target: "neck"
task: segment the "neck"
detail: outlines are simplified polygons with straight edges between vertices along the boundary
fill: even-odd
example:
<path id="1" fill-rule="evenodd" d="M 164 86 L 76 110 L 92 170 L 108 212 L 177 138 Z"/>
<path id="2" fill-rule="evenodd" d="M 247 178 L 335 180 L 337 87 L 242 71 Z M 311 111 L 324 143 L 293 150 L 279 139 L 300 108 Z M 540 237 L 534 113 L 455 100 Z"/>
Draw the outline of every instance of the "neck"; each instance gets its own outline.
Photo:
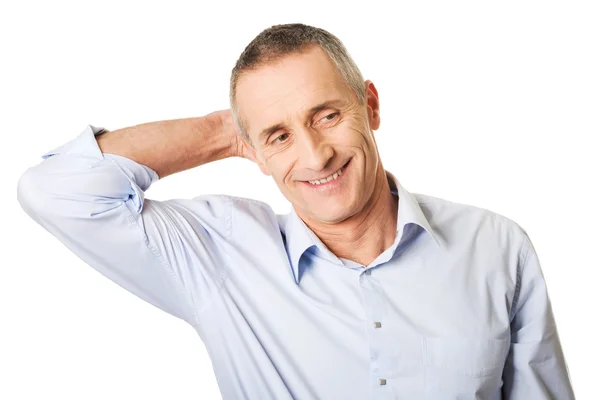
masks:
<path id="1" fill-rule="evenodd" d="M 368 265 L 393 244 L 396 237 L 398 204 L 398 198 L 392 193 L 383 167 L 379 163 L 374 190 L 366 205 L 360 212 L 345 220 L 335 225 L 325 225 L 307 221 L 308 226 L 331 251 L 338 257 L 348 259 L 364 265 Z"/>

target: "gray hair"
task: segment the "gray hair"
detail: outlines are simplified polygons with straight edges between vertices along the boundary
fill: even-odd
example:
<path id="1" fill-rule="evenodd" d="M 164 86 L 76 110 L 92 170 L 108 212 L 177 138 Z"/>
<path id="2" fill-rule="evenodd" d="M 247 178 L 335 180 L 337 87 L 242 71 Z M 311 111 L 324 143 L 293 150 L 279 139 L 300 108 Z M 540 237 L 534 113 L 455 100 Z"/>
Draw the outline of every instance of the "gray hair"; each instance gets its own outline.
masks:
<path id="1" fill-rule="evenodd" d="M 337 37 L 323 29 L 299 23 L 275 25 L 262 31 L 249 43 L 238 59 L 232 71 L 230 81 L 230 105 L 233 117 L 245 141 L 254 147 L 251 141 L 244 122 L 240 120 L 239 113 L 236 103 L 236 86 L 240 77 L 244 72 L 254 70 L 269 63 L 280 59 L 287 55 L 301 52 L 315 45 L 323 49 L 330 58 L 343 80 L 356 95 L 361 105 L 365 104 L 366 99 L 364 81 L 361 72 L 342 43 Z"/>

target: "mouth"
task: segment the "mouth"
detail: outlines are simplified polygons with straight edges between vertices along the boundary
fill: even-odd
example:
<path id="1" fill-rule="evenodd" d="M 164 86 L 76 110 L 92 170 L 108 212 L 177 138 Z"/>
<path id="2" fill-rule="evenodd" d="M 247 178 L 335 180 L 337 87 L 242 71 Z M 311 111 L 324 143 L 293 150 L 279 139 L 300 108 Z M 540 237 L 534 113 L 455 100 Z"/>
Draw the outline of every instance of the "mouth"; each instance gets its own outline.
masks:
<path id="1" fill-rule="evenodd" d="M 318 180 L 302 181 L 302 183 L 310 188 L 319 190 L 320 191 L 333 189 L 339 187 L 345 180 L 347 173 L 347 167 L 350 165 L 352 158 L 351 158 L 337 171 L 328 177 Z"/>

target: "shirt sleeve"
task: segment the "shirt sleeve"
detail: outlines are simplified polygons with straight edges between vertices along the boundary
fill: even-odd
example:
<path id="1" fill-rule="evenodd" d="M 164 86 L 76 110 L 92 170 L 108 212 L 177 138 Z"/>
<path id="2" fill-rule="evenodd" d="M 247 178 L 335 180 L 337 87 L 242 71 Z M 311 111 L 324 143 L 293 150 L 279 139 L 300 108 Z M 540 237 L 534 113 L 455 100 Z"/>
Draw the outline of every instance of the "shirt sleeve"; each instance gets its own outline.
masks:
<path id="1" fill-rule="evenodd" d="M 164 201 L 145 199 L 145 192 L 159 177 L 155 171 L 126 157 L 101 152 L 95 137 L 107 131 L 105 128 L 88 125 L 75 139 L 43 155 L 43 161 L 23 172 L 18 183 L 17 198 L 24 211 L 87 264 L 106 277 L 143 300 L 174 316 L 192 324 L 198 324 L 198 311 L 207 305 L 223 277 L 223 249 L 214 238 L 228 239 L 230 230 L 231 200 L 225 195 L 205 195 L 190 199 L 176 199 Z"/>
<path id="2" fill-rule="evenodd" d="M 566 400 L 575 399 L 566 362 L 562 350 L 552 309 L 538 256 L 526 231 L 520 226 L 523 236 L 523 242 L 519 257 L 516 288 L 511 310 L 511 343 L 503 375 L 503 398 L 509 400 L 547 399 Z"/>

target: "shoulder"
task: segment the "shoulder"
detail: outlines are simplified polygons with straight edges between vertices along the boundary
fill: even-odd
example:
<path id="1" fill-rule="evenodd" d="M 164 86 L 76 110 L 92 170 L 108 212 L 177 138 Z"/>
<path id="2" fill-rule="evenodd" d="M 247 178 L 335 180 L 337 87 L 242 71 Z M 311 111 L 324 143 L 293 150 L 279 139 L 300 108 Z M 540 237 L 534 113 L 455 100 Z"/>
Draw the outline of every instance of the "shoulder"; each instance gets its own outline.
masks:
<path id="1" fill-rule="evenodd" d="M 233 222 L 235 224 L 244 224 L 250 227 L 257 227 L 259 226 L 267 228 L 278 227 L 278 216 L 273 209 L 270 204 L 263 201 L 252 198 L 244 197 L 240 196 L 224 195 L 232 204 Z"/>
<path id="2" fill-rule="evenodd" d="M 458 202 L 425 194 L 413 193 L 415 199 L 431 224 L 449 231 L 449 235 L 454 236 L 466 235 L 469 239 L 481 242 L 486 238 L 491 243 L 501 246 L 514 242 L 522 244 L 525 234 L 524 229 L 512 218 L 499 212 L 471 204 Z"/>

